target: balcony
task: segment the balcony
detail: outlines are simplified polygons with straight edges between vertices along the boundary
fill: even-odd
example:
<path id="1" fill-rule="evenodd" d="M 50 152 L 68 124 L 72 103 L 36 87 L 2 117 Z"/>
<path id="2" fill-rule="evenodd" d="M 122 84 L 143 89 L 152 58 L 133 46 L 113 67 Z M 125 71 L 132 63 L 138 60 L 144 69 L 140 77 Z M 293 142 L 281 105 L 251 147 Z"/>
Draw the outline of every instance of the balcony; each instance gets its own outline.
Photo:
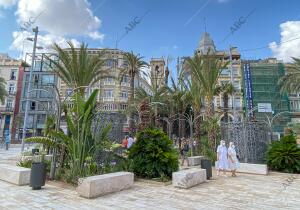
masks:
<path id="1" fill-rule="evenodd" d="M 114 101 L 114 97 L 104 97 L 102 98 L 103 102 L 113 102 Z"/>
<path id="2" fill-rule="evenodd" d="M 122 102 L 127 102 L 128 100 L 128 98 L 119 97 L 121 98 L 119 99 L 121 103 Z"/>
<path id="3" fill-rule="evenodd" d="M 14 107 L 0 107 L 0 111 L 1 113 L 6 112 L 13 112 L 14 111 Z"/>
<path id="4" fill-rule="evenodd" d="M 104 85 L 110 86 L 109 85 L 115 86 L 115 81 L 105 81 L 101 83 Z"/>
<path id="5" fill-rule="evenodd" d="M 130 83 L 122 82 L 121 81 L 121 86 L 130 87 Z"/>

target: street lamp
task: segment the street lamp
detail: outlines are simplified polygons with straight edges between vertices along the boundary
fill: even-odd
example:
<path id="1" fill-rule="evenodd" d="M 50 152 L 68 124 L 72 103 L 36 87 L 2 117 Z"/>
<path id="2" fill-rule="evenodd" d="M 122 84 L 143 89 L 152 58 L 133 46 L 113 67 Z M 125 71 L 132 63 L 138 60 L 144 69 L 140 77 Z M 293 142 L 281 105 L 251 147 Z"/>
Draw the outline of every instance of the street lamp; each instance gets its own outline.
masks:
<path id="1" fill-rule="evenodd" d="M 29 79 L 26 94 L 27 92 L 27 96 L 26 99 L 30 98 L 29 97 L 29 92 L 31 88 L 31 83 L 33 71 L 34 65 L 35 55 L 36 51 L 36 47 L 38 31 L 38 27 L 35 27 L 33 30 L 34 34 L 35 32 L 34 40 L 32 58 L 31 66 L 30 68 Z M 21 151 L 23 152 L 24 150 L 25 141 L 24 141 L 26 137 L 26 128 L 28 117 L 29 102 L 30 101 L 26 100 L 25 110 L 23 126 L 22 141 Z"/>

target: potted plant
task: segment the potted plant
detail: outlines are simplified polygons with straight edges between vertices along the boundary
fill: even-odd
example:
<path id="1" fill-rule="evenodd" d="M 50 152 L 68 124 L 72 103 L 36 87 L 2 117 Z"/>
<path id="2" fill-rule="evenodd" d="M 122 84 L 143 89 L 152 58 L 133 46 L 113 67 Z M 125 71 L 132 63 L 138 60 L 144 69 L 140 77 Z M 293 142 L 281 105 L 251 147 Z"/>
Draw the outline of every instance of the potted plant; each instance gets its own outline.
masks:
<path id="1" fill-rule="evenodd" d="M 46 177 L 46 164 L 44 161 L 44 155 L 40 155 L 42 156 L 34 156 L 31 168 L 30 181 L 30 188 L 31 186 L 33 190 L 37 190 L 41 189 L 41 187 L 45 185 Z"/>

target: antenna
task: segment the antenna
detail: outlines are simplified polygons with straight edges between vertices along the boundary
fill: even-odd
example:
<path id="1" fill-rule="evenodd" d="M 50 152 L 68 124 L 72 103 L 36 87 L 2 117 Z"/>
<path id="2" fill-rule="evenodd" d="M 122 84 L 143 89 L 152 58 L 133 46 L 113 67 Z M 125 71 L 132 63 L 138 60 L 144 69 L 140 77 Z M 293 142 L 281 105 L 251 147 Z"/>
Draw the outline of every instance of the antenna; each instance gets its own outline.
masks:
<path id="1" fill-rule="evenodd" d="M 204 30 L 206 33 L 206 17 L 204 17 Z"/>

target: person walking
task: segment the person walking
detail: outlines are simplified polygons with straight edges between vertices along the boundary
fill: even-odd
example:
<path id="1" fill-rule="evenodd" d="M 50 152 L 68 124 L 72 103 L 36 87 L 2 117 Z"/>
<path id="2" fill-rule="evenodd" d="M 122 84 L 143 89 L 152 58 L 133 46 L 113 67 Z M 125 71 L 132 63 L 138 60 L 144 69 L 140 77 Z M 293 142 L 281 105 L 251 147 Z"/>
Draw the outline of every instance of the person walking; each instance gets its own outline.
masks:
<path id="1" fill-rule="evenodd" d="M 222 140 L 221 139 L 220 144 L 217 149 L 217 176 L 221 175 L 220 174 L 220 171 L 223 171 L 223 173 L 226 177 L 226 171 L 228 168 L 228 151 L 224 140 Z"/>
<path id="2" fill-rule="evenodd" d="M 130 135 L 128 139 L 127 148 L 128 149 L 131 147 L 134 142 L 134 140 L 131 135 Z"/>
<path id="3" fill-rule="evenodd" d="M 232 176 L 235 177 L 236 177 L 236 170 L 237 170 L 239 166 L 239 162 L 237 156 L 234 143 L 232 142 L 229 143 L 228 154 L 228 159 L 229 167 L 232 173 Z"/>
<path id="4" fill-rule="evenodd" d="M 5 140 L 6 150 L 10 149 L 9 148 L 9 146 L 11 139 L 10 133 L 11 132 L 7 131 L 5 136 Z"/>
<path id="5" fill-rule="evenodd" d="M 186 160 L 187 164 L 188 167 L 189 165 L 188 160 L 187 156 L 188 157 L 189 148 L 189 144 L 188 144 L 187 140 L 183 139 L 183 141 L 180 152 L 181 156 L 181 166 L 185 165 L 184 164 L 184 160 Z"/>

